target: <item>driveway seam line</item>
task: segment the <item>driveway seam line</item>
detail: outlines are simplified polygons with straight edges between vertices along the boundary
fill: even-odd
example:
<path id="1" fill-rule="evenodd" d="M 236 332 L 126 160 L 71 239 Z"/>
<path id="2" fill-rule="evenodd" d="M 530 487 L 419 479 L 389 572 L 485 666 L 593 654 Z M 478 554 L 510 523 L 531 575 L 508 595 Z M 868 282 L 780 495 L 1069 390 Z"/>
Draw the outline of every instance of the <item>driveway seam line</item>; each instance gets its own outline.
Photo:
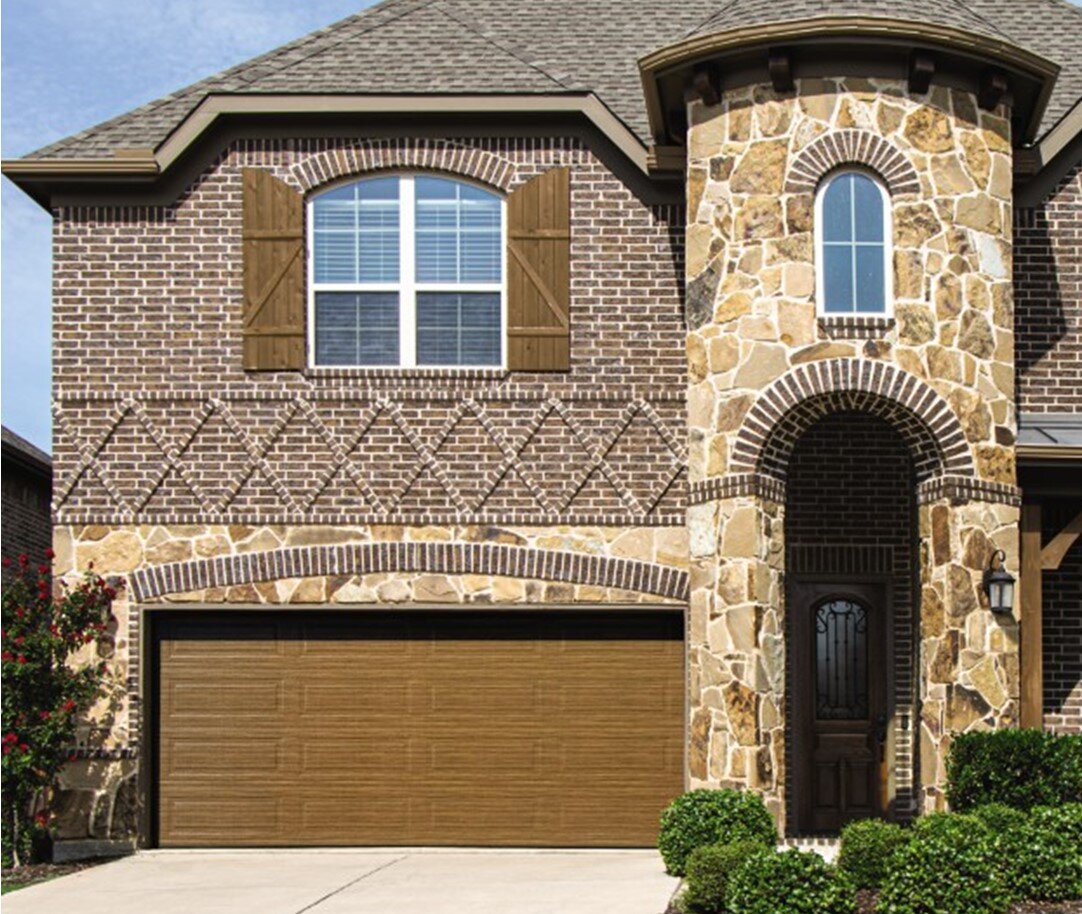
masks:
<path id="1" fill-rule="evenodd" d="M 408 855 L 403 855 L 361 875 L 320 898 L 296 911 L 295 914 L 304 914 L 330 898 L 338 894 L 359 882 L 406 859 Z"/>

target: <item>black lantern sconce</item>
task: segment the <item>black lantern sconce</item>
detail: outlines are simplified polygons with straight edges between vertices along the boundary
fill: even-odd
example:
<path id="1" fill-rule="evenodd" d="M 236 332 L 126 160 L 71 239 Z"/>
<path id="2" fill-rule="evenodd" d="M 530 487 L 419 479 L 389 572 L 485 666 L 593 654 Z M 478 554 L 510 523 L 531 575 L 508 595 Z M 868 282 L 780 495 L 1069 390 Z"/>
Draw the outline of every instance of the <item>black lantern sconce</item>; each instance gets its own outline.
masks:
<path id="1" fill-rule="evenodd" d="M 988 598 L 992 612 L 997 613 L 1009 614 L 1013 610 L 1015 586 L 1015 579 L 1005 568 L 1005 553 L 1001 550 L 997 550 L 992 556 L 989 564 L 989 568 L 985 570 L 983 577 L 983 588 Z"/>

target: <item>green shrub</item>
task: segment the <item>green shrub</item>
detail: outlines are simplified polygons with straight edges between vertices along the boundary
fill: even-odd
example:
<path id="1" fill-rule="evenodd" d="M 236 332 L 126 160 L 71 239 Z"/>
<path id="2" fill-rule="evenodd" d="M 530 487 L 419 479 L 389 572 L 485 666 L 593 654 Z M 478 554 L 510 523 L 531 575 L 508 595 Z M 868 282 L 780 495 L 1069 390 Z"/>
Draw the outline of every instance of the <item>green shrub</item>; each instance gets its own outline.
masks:
<path id="1" fill-rule="evenodd" d="M 962 838 L 967 834 L 991 837 L 991 831 L 985 822 L 975 815 L 944 812 L 934 812 L 918 818 L 913 826 L 914 835 L 920 837 Z"/>
<path id="2" fill-rule="evenodd" d="M 1027 821 L 1027 814 L 1022 811 L 1001 803 L 990 803 L 973 809 L 972 815 L 981 820 L 994 834 L 1007 833 L 1022 827 Z"/>
<path id="3" fill-rule="evenodd" d="M 684 876 L 687 857 L 697 848 L 708 845 L 733 843 L 739 841 L 756 841 L 771 849 L 777 844 L 777 832 L 773 821 L 758 795 L 742 791 L 700 789 L 686 793 L 675 799 L 661 815 L 658 847 L 668 872 L 673 875 Z"/>
<path id="4" fill-rule="evenodd" d="M 734 874 L 729 884 L 728 906 L 731 914 L 853 914 L 855 910 L 855 889 L 847 879 L 815 853 L 790 850 L 781 853 L 764 851 L 749 858 Z"/>
<path id="5" fill-rule="evenodd" d="M 728 886 L 734 872 L 751 856 L 764 850 L 762 842 L 742 841 L 724 845 L 711 845 L 697 848 L 689 855 L 686 866 L 686 888 L 681 898 L 681 907 L 688 914 L 722 914 L 726 909 Z"/>
<path id="6" fill-rule="evenodd" d="M 1066 835 L 1075 847 L 1082 848 L 1082 803 L 1068 803 L 1055 807 L 1040 807 L 1033 810 L 1032 815 L 1045 827 L 1057 829 Z"/>
<path id="7" fill-rule="evenodd" d="M 842 830 L 838 865 L 858 889 L 878 889 L 886 875 L 888 862 L 896 850 L 909 841 L 910 833 L 898 825 L 875 819 L 852 822 Z"/>
<path id="8" fill-rule="evenodd" d="M 889 862 L 878 905 L 878 914 L 1005 914 L 1013 896 L 1007 885 L 1000 859 L 1000 850 L 990 829 L 976 816 L 939 813 L 927 816 L 917 821 L 911 840 L 896 851 Z"/>
<path id="9" fill-rule="evenodd" d="M 989 803 L 1001 803 L 1017 809 L 1027 810 L 1037 806 L 1054 806 L 1066 803 L 1082 802 L 1082 736 L 1049 734 L 1036 730 L 1012 730 L 957 735 L 953 740 L 947 766 L 947 794 L 952 810 L 964 812 Z"/>
<path id="10" fill-rule="evenodd" d="M 1076 805 L 1056 808 L 1036 808 L 1017 825 L 998 834 L 997 843 L 1006 881 L 1015 899 L 1021 901 L 1061 901 L 1082 897 L 1082 833 L 1082 818 L 1077 811 L 1082 808 Z"/>

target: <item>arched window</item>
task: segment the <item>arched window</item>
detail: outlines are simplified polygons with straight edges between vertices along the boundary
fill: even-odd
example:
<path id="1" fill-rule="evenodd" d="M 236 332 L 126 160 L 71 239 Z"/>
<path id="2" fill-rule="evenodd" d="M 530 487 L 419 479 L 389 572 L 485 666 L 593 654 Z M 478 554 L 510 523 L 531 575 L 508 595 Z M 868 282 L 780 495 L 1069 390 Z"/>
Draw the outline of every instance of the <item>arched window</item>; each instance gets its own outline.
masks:
<path id="1" fill-rule="evenodd" d="M 819 188 L 816 199 L 818 306 L 822 315 L 882 315 L 888 313 L 890 306 L 891 257 L 890 250 L 891 232 L 889 198 L 884 184 L 866 172 L 847 168 L 830 175 Z"/>
<path id="2" fill-rule="evenodd" d="M 309 349 L 313 365 L 364 367 L 502 367 L 504 360 L 504 202 L 498 195 L 469 183 L 437 176 L 404 174 L 375 177 L 337 186 L 312 198 L 309 205 Z"/>

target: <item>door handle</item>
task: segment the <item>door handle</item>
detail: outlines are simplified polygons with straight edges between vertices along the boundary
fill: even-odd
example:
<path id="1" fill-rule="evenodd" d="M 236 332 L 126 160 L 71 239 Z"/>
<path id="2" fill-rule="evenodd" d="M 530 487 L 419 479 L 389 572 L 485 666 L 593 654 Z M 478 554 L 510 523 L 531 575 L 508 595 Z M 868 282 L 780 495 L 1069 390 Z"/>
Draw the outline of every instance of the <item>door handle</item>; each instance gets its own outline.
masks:
<path id="1" fill-rule="evenodd" d="M 874 733 L 876 742 L 881 746 L 886 742 L 888 729 L 888 718 L 886 714 L 879 714 L 875 720 L 875 728 Z"/>

